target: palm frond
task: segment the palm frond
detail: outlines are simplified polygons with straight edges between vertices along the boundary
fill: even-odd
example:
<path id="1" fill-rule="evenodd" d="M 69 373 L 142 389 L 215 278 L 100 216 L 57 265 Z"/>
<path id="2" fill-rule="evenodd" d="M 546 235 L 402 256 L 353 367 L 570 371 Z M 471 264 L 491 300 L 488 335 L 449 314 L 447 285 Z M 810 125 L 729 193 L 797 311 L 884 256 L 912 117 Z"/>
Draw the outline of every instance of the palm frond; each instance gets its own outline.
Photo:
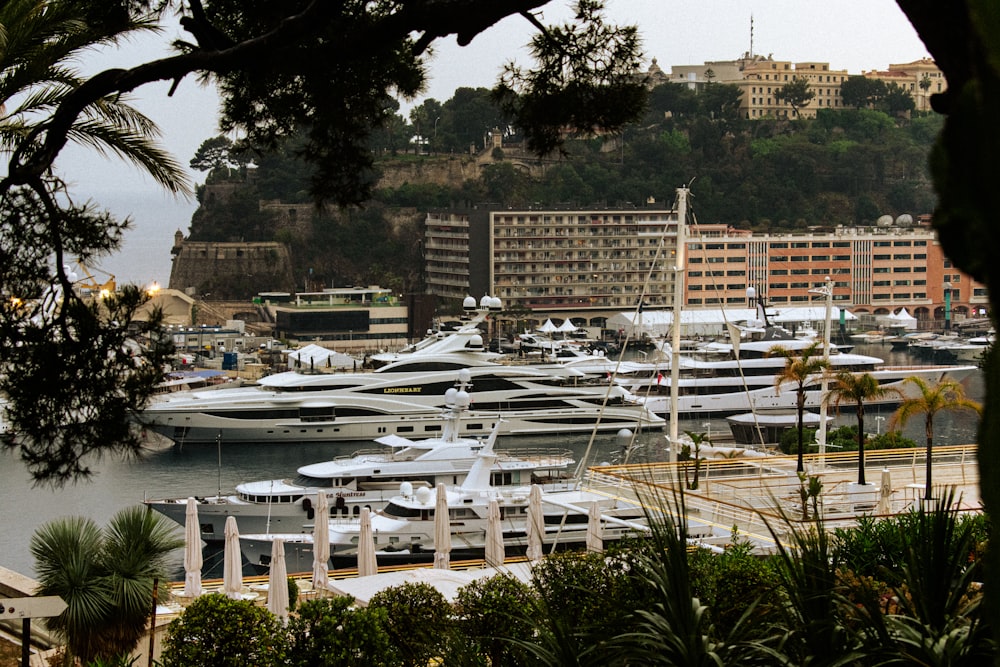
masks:
<path id="1" fill-rule="evenodd" d="M 73 126 L 69 134 L 70 138 L 81 145 L 88 146 L 96 150 L 102 155 L 113 154 L 125 159 L 139 167 L 171 192 L 186 195 L 192 193 L 183 166 L 171 154 L 152 143 L 146 135 L 96 121 L 85 121 Z"/>

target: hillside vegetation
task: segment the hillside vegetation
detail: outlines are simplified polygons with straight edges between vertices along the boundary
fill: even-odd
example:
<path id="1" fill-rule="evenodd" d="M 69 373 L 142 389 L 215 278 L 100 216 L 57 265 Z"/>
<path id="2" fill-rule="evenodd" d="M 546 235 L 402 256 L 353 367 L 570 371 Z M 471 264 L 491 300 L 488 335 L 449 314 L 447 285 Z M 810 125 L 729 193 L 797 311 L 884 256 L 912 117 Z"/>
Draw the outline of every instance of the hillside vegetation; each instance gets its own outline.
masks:
<path id="1" fill-rule="evenodd" d="M 384 178 L 395 187 L 376 187 L 376 196 L 363 209 L 335 210 L 307 206 L 309 220 L 284 225 L 258 203 L 263 200 L 309 204 L 308 187 L 312 174 L 292 144 L 268 155 L 254 154 L 220 137 L 205 142 L 191 165 L 209 171 L 207 185 L 226 187 L 227 196 L 205 206 L 204 187 L 199 194 L 203 203 L 191 222 L 190 239 L 206 241 L 284 241 L 292 248 L 296 275 L 306 274 L 319 285 L 379 284 L 401 291 L 420 291 L 421 222 L 427 209 L 490 204 L 506 207 L 567 207 L 670 206 L 676 187 L 690 182 L 696 220 L 767 232 L 873 223 L 880 215 L 931 213 L 935 203 L 927 166 L 931 143 L 943 124 L 941 116 L 916 114 L 906 118 L 869 108 L 820 111 L 815 119 L 742 119 L 736 112 L 736 88 L 716 83 L 699 96 L 673 83 L 653 89 L 644 118 L 619 135 L 568 140 L 562 155 L 526 160 L 516 128 L 506 125 L 485 89 L 460 89 L 444 105 L 430 99 L 410 112 L 411 123 L 396 115 L 397 122 L 373 139 L 371 149 L 383 174 L 405 169 L 406 180 Z M 503 134 L 503 147 L 471 156 L 470 144 L 482 146 L 490 130 Z M 467 162 L 458 173 L 480 173 L 480 178 L 441 178 L 455 160 Z M 370 176 L 378 184 L 381 173 Z"/>

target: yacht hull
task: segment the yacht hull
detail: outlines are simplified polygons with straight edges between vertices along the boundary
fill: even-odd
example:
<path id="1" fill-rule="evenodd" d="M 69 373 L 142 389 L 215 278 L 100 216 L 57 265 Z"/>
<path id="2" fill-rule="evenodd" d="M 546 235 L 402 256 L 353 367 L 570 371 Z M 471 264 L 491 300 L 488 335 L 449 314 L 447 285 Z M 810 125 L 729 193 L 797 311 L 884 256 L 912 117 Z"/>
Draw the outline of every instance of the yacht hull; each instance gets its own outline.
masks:
<path id="1" fill-rule="evenodd" d="M 733 383 L 730 390 L 720 391 L 718 386 L 712 387 L 709 380 L 690 380 L 682 384 L 684 394 L 678 398 L 678 414 L 680 418 L 694 418 L 712 416 L 725 416 L 758 411 L 795 410 L 797 405 L 797 390 L 790 382 L 777 391 L 774 384 L 759 384 L 745 388 Z M 866 407 L 888 407 L 896 405 L 905 397 L 916 397 L 916 389 L 904 381 L 908 377 L 918 377 L 933 385 L 944 378 L 961 381 L 977 370 L 976 366 L 913 366 L 896 368 L 887 367 L 869 372 L 883 387 L 893 388 L 903 392 L 901 396 L 891 394 L 880 400 L 866 401 Z M 660 415 L 670 415 L 671 400 L 668 387 L 663 387 L 659 393 L 640 396 L 650 411 Z M 806 388 L 805 409 L 816 409 L 820 407 L 822 396 L 819 377 Z M 699 393 L 702 388 L 715 393 Z"/>

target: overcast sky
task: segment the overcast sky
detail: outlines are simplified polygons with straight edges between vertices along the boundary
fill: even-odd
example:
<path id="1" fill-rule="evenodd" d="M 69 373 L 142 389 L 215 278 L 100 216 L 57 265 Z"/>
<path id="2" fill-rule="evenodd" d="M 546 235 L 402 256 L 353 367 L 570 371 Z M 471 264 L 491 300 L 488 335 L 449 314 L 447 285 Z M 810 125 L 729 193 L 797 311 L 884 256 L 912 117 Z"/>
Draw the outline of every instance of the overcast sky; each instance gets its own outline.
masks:
<path id="1" fill-rule="evenodd" d="M 832 68 L 858 73 L 928 56 L 927 51 L 894 0 L 765 0 L 747 1 L 725 0 L 607 0 L 611 21 L 638 24 L 647 60 L 654 58 L 667 74 L 673 65 L 735 59 L 751 49 L 751 15 L 753 20 L 753 52 L 780 60 L 828 62 Z M 90 196 L 120 216 L 131 215 L 140 231 L 161 243 L 178 228 L 186 233 L 195 204 L 164 195 L 151 180 L 117 161 L 108 161 L 78 149 L 66 150 L 57 163 L 60 172 L 75 185 L 78 196 Z M 510 17 L 475 39 L 469 47 L 459 48 L 453 39 L 437 43 L 429 68 L 428 90 L 413 102 L 428 98 L 447 100 L 458 86 L 493 87 L 502 64 L 514 58 L 525 64 L 523 46 L 529 42 L 533 29 L 522 17 Z M 202 141 L 218 134 L 217 118 L 218 101 L 213 89 L 199 85 L 189 76 L 171 99 L 166 96 L 168 84 L 153 84 L 136 92 L 136 105 L 158 123 L 163 131 L 162 143 L 186 166 Z M 173 25 L 161 36 L 112 54 L 95 55 L 82 64 L 88 73 L 109 67 L 134 65 L 169 53 L 169 43 L 182 33 Z M 169 270 L 169 244 L 158 257 L 144 263 L 154 275 L 124 275 L 129 280 L 167 279 Z M 560 22 L 568 16 L 568 2 L 557 0 L 545 8 L 543 22 Z M 203 174 L 192 173 L 192 179 L 203 182 Z M 162 252 L 151 246 L 143 252 Z"/>

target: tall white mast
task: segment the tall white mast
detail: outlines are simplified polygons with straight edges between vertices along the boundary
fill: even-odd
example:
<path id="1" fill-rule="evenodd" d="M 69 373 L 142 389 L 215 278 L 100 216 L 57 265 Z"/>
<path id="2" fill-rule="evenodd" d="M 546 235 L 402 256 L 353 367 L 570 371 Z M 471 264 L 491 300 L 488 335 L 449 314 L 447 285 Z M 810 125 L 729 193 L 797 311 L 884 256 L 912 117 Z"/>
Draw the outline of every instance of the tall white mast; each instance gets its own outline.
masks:
<path id="1" fill-rule="evenodd" d="M 669 462 L 677 462 L 678 442 L 679 381 L 681 316 L 684 294 L 684 282 L 683 278 L 686 261 L 686 199 L 688 190 L 682 187 L 677 189 L 677 224 L 674 275 L 674 287 L 671 348 L 671 392 L 669 436 Z"/>

